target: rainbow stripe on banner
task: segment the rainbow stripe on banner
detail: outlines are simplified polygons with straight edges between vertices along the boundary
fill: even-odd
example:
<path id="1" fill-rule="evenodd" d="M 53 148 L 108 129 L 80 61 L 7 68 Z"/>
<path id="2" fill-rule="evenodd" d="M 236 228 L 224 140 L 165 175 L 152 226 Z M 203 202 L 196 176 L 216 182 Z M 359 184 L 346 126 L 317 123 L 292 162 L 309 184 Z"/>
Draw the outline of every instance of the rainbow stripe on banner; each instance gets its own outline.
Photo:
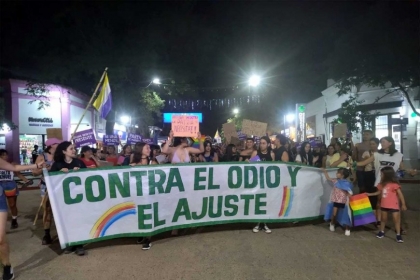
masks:
<path id="1" fill-rule="evenodd" d="M 136 205 L 132 202 L 126 202 L 124 203 L 118 204 L 112 207 L 103 214 L 96 222 L 90 231 L 90 235 L 92 238 L 96 238 L 105 236 L 107 229 L 114 223 L 118 220 L 128 215 L 136 215 Z"/>
<path id="2" fill-rule="evenodd" d="M 358 226 L 376 222 L 376 218 L 374 213 L 367 195 L 365 194 L 359 194 L 350 197 L 350 206 L 353 212 L 353 224 L 354 226 Z"/>
<path id="3" fill-rule="evenodd" d="M 283 189 L 283 194 L 282 201 L 279 213 L 279 217 L 287 217 L 292 207 L 293 198 L 294 196 L 294 189 L 290 188 L 291 187 L 284 186 Z"/>

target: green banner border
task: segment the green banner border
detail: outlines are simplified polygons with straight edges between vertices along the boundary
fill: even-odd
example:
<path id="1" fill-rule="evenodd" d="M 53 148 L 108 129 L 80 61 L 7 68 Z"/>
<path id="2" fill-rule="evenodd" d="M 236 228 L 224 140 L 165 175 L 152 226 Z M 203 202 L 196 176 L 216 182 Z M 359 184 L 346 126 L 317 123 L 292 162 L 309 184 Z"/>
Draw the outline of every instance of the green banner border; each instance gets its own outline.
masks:
<path id="1" fill-rule="evenodd" d="M 278 223 L 295 222 L 310 221 L 317 220 L 325 216 L 323 214 L 318 216 L 308 217 L 304 218 L 288 219 L 243 219 L 220 221 L 206 222 L 183 225 L 174 226 L 156 230 L 152 232 L 142 233 L 128 233 L 116 234 L 82 241 L 74 242 L 70 242 L 65 244 L 66 247 L 80 245 L 84 245 L 90 243 L 99 242 L 118 238 L 143 237 L 149 237 L 161 233 L 170 231 L 176 229 L 183 229 L 196 227 L 216 225 L 226 224 L 243 223 Z M 250 230 L 252 229 L 250 226 Z"/>

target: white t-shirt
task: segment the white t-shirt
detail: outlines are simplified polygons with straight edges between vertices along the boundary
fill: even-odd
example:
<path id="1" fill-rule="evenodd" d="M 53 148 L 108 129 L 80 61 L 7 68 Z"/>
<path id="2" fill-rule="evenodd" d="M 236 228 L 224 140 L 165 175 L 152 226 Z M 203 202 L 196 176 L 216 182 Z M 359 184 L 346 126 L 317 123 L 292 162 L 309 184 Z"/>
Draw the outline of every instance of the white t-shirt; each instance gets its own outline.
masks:
<path id="1" fill-rule="evenodd" d="M 393 167 L 394 171 L 396 172 L 399 168 L 403 158 L 403 156 L 401 153 L 397 152 L 390 156 L 390 154 L 385 153 L 383 154 L 376 152 L 374 154 L 374 165 L 376 173 L 376 180 L 374 185 L 375 187 L 380 183 L 381 179 L 381 169 L 384 167 L 389 166 Z"/>

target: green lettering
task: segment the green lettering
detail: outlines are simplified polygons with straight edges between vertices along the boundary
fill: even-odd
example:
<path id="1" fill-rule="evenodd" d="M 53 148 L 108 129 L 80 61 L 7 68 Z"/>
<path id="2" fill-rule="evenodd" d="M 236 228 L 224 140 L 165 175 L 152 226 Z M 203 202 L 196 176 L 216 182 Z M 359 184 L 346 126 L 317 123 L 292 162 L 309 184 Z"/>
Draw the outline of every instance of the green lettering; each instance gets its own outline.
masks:
<path id="1" fill-rule="evenodd" d="M 85 187 L 86 199 L 90 202 L 98 202 L 104 200 L 106 197 L 106 193 L 105 182 L 102 176 L 98 175 L 93 175 L 95 176 L 90 176 L 86 179 L 85 183 Z M 98 191 L 99 192 L 97 196 L 94 195 L 92 185 L 95 181 L 96 182 Z"/>
<path id="2" fill-rule="evenodd" d="M 231 166 L 228 170 L 228 187 L 231 189 L 236 189 L 241 187 L 242 183 L 242 168 L 239 166 Z M 236 183 L 234 183 L 234 178 L 236 179 Z M 234 171 L 236 174 L 236 176 L 233 175 Z"/>
<path id="3" fill-rule="evenodd" d="M 202 168 L 195 168 L 195 173 L 194 186 L 194 190 L 205 190 L 205 185 L 200 185 L 200 182 L 202 182 L 206 181 L 206 177 L 205 176 L 203 177 L 200 176 L 200 173 L 205 172 L 206 172 L 206 168 L 204 167 L 200 167 Z"/>
<path id="4" fill-rule="evenodd" d="M 261 165 L 259 175 L 260 187 L 262 190 L 265 186 L 265 182 L 264 184 L 265 181 L 264 166 L 262 166 Z"/>
<path id="5" fill-rule="evenodd" d="M 164 171 L 160 170 L 150 170 L 152 171 L 148 171 L 149 187 L 149 195 L 154 195 L 156 192 L 156 188 L 158 192 L 160 194 L 164 193 L 164 189 L 163 185 L 165 182 L 166 178 L 166 174 Z M 158 175 L 159 177 L 158 181 L 156 181 L 156 179 L 155 175 Z"/>
<path id="6" fill-rule="evenodd" d="M 197 215 L 197 212 L 192 212 L 192 219 L 195 220 L 199 220 L 205 217 L 207 213 L 208 205 L 208 197 L 204 197 L 202 203 L 202 207 L 201 214 L 199 215 Z"/>
<path id="7" fill-rule="evenodd" d="M 244 215 L 249 215 L 249 212 L 250 200 L 254 199 L 254 195 L 241 195 L 240 198 L 245 201 L 244 210 Z"/>
<path id="8" fill-rule="evenodd" d="M 287 166 L 289 174 L 291 178 L 291 187 L 295 187 L 297 186 L 296 181 L 298 171 L 302 168 L 300 167 L 295 167 L 294 170 L 292 166 Z"/>
<path id="9" fill-rule="evenodd" d="M 217 197 L 216 214 L 214 211 L 214 196 L 210 196 L 209 199 L 209 217 L 212 218 L 217 218 L 221 217 L 222 213 L 223 197 L 224 196 L 219 196 Z"/>
<path id="10" fill-rule="evenodd" d="M 266 173 L 266 183 L 268 188 L 275 188 L 279 186 L 280 184 L 280 168 L 277 166 L 269 166 L 266 170 L 265 175 Z M 274 171 L 274 175 L 271 174 L 272 171 Z"/>
<path id="11" fill-rule="evenodd" d="M 152 209 L 152 205 L 151 204 L 147 204 L 145 205 L 138 205 L 138 229 L 142 230 L 148 229 L 152 229 L 152 225 L 150 224 L 145 224 L 146 219 L 147 220 L 151 220 L 152 219 L 152 215 L 150 214 L 144 214 L 145 210 L 149 210 Z"/>
<path id="12" fill-rule="evenodd" d="M 266 193 L 261 193 L 263 194 L 256 194 L 255 197 L 255 215 L 262 215 L 266 214 L 266 210 L 265 209 L 261 209 L 261 207 L 265 207 L 267 204 L 267 202 L 265 201 L 261 201 L 262 198 L 266 198 Z"/>
<path id="13" fill-rule="evenodd" d="M 112 173 L 108 174 L 109 189 L 110 193 L 110 198 L 115 198 L 117 197 L 116 193 L 116 189 L 118 189 L 118 191 L 121 197 L 130 197 L 130 191 L 129 176 L 129 172 L 123 172 L 123 182 L 121 182 L 121 180 L 117 173 Z"/>
<path id="14" fill-rule="evenodd" d="M 147 171 L 131 171 L 130 174 L 131 177 L 135 177 L 136 181 L 136 184 L 137 196 L 143 196 L 142 181 L 142 176 L 146 176 L 147 175 Z"/>
<path id="15" fill-rule="evenodd" d="M 257 186 L 258 182 L 257 168 L 254 166 L 245 166 L 244 169 L 245 178 L 244 181 L 244 187 L 247 188 L 253 188 Z M 252 175 L 252 183 L 250 180 L 250 176 L 251 178 L 250 171 Z"/>
<path id="16" fill-rule="evenodd" d="M 186 198 L 183 198 L 179 199 L 172 221 L 173 223 L 178 221 L 179 217 L 184 216 L 187 221 L 190 220 L 191 220 L 191 215 L 189 207 L 188 201 Z"/>
<path id="17" fill-rule="evenodd" d="M 159 212 L 159 206 L 158 202 L 154 202 L 156 203 L 153 203 L 153 213 L 154 223 L 154 227 L 156 227 L 160 226 L 165 225 L 166 221 L 167 220 L 159 220 L 159 215 L 158 210 Z"/>
<path id="18" fill-rule="evenodd" d="M 208 188 L 209 190 L 212 189 L 220 189 L 220 185 L 214 185 L 213 182 L 213 167 L 212 167 L 210 168 L 209 169 L 209 176 L 208 174 L 209 178 Z"/>
<path id="19" fill-rule="evenodd" d="M 238 212 L 238 206 L 235 204 L 233 204 L 229 201 L 233 200 L 236 203 L 240 202 L 238 196 L 234 195 L 227 195 L 225 198 L 225 208 L 233 210 L 230 212 L 227 210 L 224 211 L 224 215 L 227 217 L 236 216 Z"/>
<path id="20" fill-rule="evenodd" d="M 78 194 L 73 198 L 71 197 L 70 188 L 70 184 L 73 183 L 77 186 L 78 185 L 82 185 L 80 177 L 76 177 L 72 176 L 74 177 L 69 177 L 64 179 L 63 184 L 63 190 L 64 198 L 64 202 L 69 205 L 72 204 L 76 204 L 82 202 L 83 198 L 83 194 L 80 193 Z"/>
<path id="21" fill-rule="evenodd" d="M 184 192 L 185 190 L 180 173 L 178 168 L 170 168 L 167 185 L 165 191 L 165 193 L 170 193 L 172 188 L 173 187 L 177 187 L 179 190 L 179 192 Z"/>

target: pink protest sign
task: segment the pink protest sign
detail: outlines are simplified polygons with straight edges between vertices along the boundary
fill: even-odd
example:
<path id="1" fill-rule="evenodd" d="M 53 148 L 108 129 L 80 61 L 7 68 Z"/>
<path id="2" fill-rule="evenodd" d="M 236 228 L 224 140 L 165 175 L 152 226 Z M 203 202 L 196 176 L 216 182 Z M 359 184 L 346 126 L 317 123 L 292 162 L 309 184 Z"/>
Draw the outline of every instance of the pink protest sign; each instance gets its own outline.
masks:
<path id="1" fill-rule="evenodd" d="M 199 132 L 199 121 L 197 116 L 179 115 L 173 115 L 172 118 L 172 130 L 173 132 L 175 137 L 196 137 L 198 132 Z"/>

